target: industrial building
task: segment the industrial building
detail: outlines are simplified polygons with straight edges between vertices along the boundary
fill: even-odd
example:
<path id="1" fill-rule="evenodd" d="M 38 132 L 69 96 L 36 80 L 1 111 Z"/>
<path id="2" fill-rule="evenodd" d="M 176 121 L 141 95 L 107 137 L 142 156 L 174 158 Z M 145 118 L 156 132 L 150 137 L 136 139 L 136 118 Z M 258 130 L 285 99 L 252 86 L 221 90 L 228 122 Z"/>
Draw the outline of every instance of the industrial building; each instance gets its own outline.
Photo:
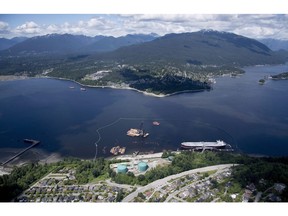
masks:
<path id="1" fill-rule="evenodd" d="M 148 168 L 148 164 L 145 162 L 142 161 L 138 163 L 138 168 L 139 172 L 145 172 Z"/>
<path id="2" fill-rule="evenodd" d="M 117 172 L 120 173 L 126 173 L 128 170 L 127 166 L 124 164 L 118 164 L 117 168 Z"/>

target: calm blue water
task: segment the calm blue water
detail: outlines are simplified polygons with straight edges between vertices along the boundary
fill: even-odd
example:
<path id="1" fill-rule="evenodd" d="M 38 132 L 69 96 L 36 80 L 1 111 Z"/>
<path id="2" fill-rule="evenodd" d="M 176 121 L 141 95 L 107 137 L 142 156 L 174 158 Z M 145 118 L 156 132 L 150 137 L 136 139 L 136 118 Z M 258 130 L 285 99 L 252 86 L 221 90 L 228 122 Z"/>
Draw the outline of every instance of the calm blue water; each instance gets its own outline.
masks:
<path id="1" fill-rule="evenodd" d="M 98 138 L 97 129 L 117 121 L 116 123 L 99 131 L 101 135 L 101 140 L 98 144 L 97 156 L 110 156 L 109 151 L 112 146 L 118 145 L 127 147 L 127 154 L 136 150 L 145 151 L 160 151 L 164 149 L 176 150 L 182 141 L 214 141 L 221 138 L 239 151 L 244 153 L 277 156 L 288 156 L 288 81 L 269 81 L 261 87 L 257 81 L 267 75 L 288 71 L 288 64 L 278 66 L 262 66 L 245 68 L 246 74 L 238 78 L 222 77 L 217 78 L 213 90 L 197 93 L 188 93 L 162 98 L 149 97 L 135 91 L 94 88 L 87 88 L 87 91 L 80 91 L 80 86 L 71 82 L 49 79 L 35 79 L 0 82 L 0 163 L 9 156 L 26 147 L 22 140 L 27 137 L 42 141 L 40 145 L 35 148 L 40 151 L 48 154 L 56 152 L 64 156 L 74 156 L 82 158 L 94 158 L 96 152 L 95 143 Z M 126 135 L 127 130 L 131 128 L 138 128 L 142 121 L 144 125 L 144 129 L 151 134 L 148 138 L 131 138 Z M 158 120 L 162 124 L 158 127 L 151 125 L 153 120 Z M 70 90 L 69 86 L 76 86 Z"/>

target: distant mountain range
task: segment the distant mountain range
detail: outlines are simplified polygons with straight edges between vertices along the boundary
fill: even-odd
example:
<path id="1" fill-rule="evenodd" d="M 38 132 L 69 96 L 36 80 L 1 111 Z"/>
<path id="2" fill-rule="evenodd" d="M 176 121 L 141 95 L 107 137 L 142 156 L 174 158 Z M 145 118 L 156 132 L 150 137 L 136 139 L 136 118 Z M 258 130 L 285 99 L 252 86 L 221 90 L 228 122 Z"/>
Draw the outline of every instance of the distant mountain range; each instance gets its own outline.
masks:
<path id="1" fill-rule="evenodd" d="M 172 62 L 181 64 L 208 65 L 231 65 L 238 66 L 262 64 L 271 64 L 284 63 L 286 56 L 282 53 L 274 52 L 265 45 L 256 40 L 231 33 L 208 30 L 203 30 L 198 32 L 174 34 L 169 34 L 149 42 L 120 48 L 110 53 L 99 55 L 104 59 L 116 59 L 123 62 L 130 63 L 157 62 Z"/>
<path id="2" fill-rule="evenodd" d="M 0 39 L 0 50 L 4 50 L 9 48 L 17 44 L 26 40 L 27 39 L 29 38 L 26 37 L 15 37 L 11 39 L 1 38 Z"/>
<path id="3" fill-rule="evenodd" d="M 145 42 L 150 41 L 156 38 L 158 36 L 153 34 L 149 35 L 135 34 L 137 35 L 128 35 L 116 38 L 115 37 L 101 36 L 90 37 L 82 35 L 60 34 L 49 34 L 49 35 L 33 37 L 25 40 L 20 41 L 5 39 L 1 40 L 0 43 L 1 50 L 5 49 L 4 53 L 8 53 L 13 55 L 22 54 L 43 54 L 50 53 L 66 54 L 84 52 L 84 53 L 97 52 L 103 52 L 112 51 L 121 47 Z"/>
<path id="4" fill-rule="evenodd" d="M 156 35 L 128 35 L 116 38 L 104 36 L 87 37 L 82 35 L 61 34 L 54 34 L 30 38 L 11 46 L 7 49 L 0 52 L 0 75 L 26 75 L 30 76 L 43 75 L 71 79 L 86 85 L 109 86 L 128 86 L 142 91 L 153 92 L 157 94 L 168 94 L 180 91 L 210 89 L 209 77 L 227 74 L 236 75 L 244 72 L 240 67 L 253 65 L 276 64 L 282 64 L 288 61 L 288 50 L 274 51 L 259 41 L 232 33 L 209 30 L 202 30 L 197 32 L 174 34 L 170 34 L 160 37 Z"/>
<path id="5" fill-rule="evenodd" d="M 269 64 L 283 62 L 283 52 L 274 52 L 281 49 L 288 49 L 288 41 L 269 39 L 256 40 L 231 33 L 208 30 L 201 30 L 201 31 L 189 33 L 171 34 L 160 37 L 155 34 L 143 35 L 145 34 L 129 34 L 125 36 L 117 37 L 100 36 L 90 37 L 82 35 L 60 34 L 51 34 L 29 38 L 21 37 L 9 39 L 0 38 L 0 52 L 2 56 L 7 54 L 11 55 L 40 54 L 87 54 L 100 53 L 95 58 L 123 61 L 129 63 L 163 61 L 174 62 L 176 63 L 201 65 L 210 64 L 220 65 L 225 64 L 234 65 Z"/>
<path id="6" fill-rule="evenodd" d="M 272 50 L 275 51 L 280 50 L 284 49 L 282 50 L 288 50 L 288 40 L 280 40 L 268 38 L 269 39 L 260 39 L 259 41 L 264 44 Z"/>
<path id="7" fill-rule="evenodd" d="M 91 52 L 107 52 L 115 50 L 121 47 L 137 44 L 139 44 L 150 41 L 154 40 L 158 36 L 154 34 L 145 35 L 143 34 L 139 34 L 131 35 L 133 34 L 128 34 L 128 35 L 116 38 L 114 37 L 105 37 L 83 48 L 82 51 Z"/>

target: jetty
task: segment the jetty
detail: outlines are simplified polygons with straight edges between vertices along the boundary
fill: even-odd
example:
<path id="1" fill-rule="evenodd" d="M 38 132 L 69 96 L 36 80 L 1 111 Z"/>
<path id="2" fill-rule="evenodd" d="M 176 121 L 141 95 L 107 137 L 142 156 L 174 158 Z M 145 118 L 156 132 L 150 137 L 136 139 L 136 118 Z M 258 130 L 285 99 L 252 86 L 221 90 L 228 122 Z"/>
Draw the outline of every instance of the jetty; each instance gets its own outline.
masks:
<path id="1" fill-rule="evenodd" d="M 197 147 L 193 149 L 189 149 L 192 150 L 193 152 L 196 151 L 204 153 L 202 152 L 206 151 L 221 152 L 232 152 L 235 150 L 230 146 L 232 145 L 227 144 L 227 148 L 218 148 L 205 146 L 201 147 Z"/>
<path id="2" fill-rule="evenodd" d="M 7 160 L 1 164 L 3 166 L 12 161 L 16 158 L 18 157 L 27 151 L 40 143 L 41 142 L 36 140 L 30 139 L 24 139 L 23 141 L 26 143 L 31 143 L 31 145 L 18 153 Z"/>

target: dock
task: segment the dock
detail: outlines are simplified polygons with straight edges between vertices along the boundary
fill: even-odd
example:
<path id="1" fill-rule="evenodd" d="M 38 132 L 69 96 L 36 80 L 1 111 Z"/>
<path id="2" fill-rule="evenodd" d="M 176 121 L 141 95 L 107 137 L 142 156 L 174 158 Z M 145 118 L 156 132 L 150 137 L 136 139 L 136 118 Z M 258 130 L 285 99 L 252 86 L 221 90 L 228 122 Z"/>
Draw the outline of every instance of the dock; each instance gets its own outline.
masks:
<path id="1" fill-rule="evenodd" d="M 193 149 L 189 149 L 193 151 L 193 152 L 196 151 L 204 153 L 202 152 L 207 151 L 222 152 L 232 152 L 235 150 L 232 148 L 228 148 L 220 149 L 213 147 L 197 147 Z"/>
<path id="2" fill-rule="evenodd" d="M 24 139 L 23 141 L 26 143 L 31 143 L 31 145 L 18 153 L 1 164 L 2 165 L 4 166 L 5 165 L 21 155 L 27 151 L 40 143 L 40 141 L 29 139 Z"/>

